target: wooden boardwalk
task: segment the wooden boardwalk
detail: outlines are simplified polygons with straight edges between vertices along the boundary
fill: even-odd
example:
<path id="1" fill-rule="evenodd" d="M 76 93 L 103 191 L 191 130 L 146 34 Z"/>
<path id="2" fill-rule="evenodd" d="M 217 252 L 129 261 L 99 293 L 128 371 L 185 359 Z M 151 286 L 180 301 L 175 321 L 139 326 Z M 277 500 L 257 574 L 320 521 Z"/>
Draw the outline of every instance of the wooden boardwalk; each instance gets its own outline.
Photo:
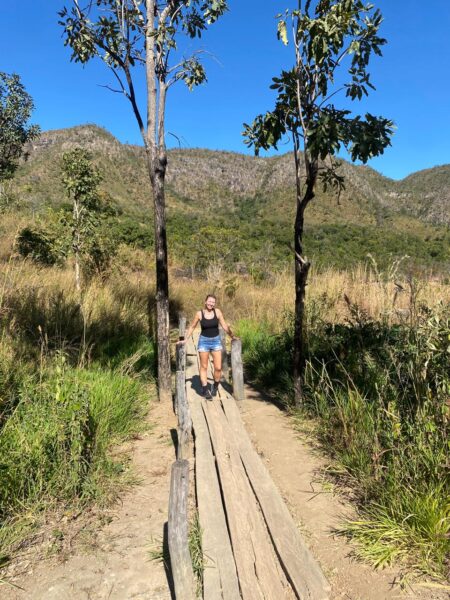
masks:
<path id="1" fill-rule="evenodd" d="M 238 406 L 233 397 L 221 387 L 218 396 L 211 401 L 201 398 L 197 351 L 193 341 L 187 344 L 186 369 L 186 392 L 193 426 L 195 457 L 195 485 L 197 505 L 202 533 L 202 545 L 206 563 L 204 574 L 204 600 L 277 600 L 290 599 L 327 600 L 330 588 L 318 565 L 305 545 L 289 512 L 267 470 L 254 449 L 243 424 Z"/>

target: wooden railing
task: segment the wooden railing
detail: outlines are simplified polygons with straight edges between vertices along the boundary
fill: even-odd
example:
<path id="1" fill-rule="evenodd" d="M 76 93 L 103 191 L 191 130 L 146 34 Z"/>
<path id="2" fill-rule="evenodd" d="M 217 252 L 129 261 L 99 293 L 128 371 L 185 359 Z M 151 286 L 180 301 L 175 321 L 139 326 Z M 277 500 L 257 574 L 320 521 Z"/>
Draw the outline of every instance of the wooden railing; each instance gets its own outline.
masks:
<path id="1" fill-rule="evenodd" d="M 186 377 L 185 373 L 186 359 L 186 346 L 179 343 L 176 347 L 176 387 L 174 408 L 178 418 L 177 441 L 177 459 L 172 466 L 169 502 L 168 539 L 171 569 L 175 591 L 176 600 L 194 600 L 196 596 L 196 589 L 189 547 L 189 516 L 188 512 L 189 484 L 189 446 L 192 429 L 192 424 L 186 392 Z M 181 316 L 179 328 L 179 338 L 184 339 L 186 319 Z"/>

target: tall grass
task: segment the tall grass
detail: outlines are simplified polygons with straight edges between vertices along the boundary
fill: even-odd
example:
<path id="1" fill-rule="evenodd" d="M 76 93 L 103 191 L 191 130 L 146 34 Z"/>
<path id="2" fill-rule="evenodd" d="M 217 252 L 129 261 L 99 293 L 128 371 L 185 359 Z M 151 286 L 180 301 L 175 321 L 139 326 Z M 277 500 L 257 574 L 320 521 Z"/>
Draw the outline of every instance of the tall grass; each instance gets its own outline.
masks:
<path id="1" fill-rule="evenodd" d="M 336 323 L 344 321 L 349 314 L 345 296 L 371 318 L 386 320 L 391 323 L 407 320 L 413 307 L 424 304 L 430 307 L 449 300 L 450 296 L 450 286 L 444 278 L 431 276 L 427 278 L 416 278 L 409 274 L 403 274 L 394 266 L 382 272 L 375 264 L 366 263 L 346 271 L 341 271 L 334 269 L 312 269 L 308 282 L 308 299 L 311 311 L 319 311 L 321 315 L 326 315 L 327 322 Z M 286 313 L 294 309 L 294 297 L 293 274 L 288 270 L 283 270 L 256 284 L 251 277 L 232 276 L 219 269 L 215 275 L 205 279 L 174 278 L 171 281 L 171 295 L 178 300 L 189 317 L 202 306 L 203 300 L 207 293 L 215 293 L 218 297 L 218 302 L 226 317 L 232 322 L 241 319 L 250 319 L 257 322 L 269 322 L 273 331 L 278 331 L 283 327 Z M 310 319 L 314 320 L 314 313 L 310 312 Z"/>
<path id="2" fill-rule="evenodd" d="M 75 292 L 71 271 L 39 269 L 25 263 L 10 263 L 4 270 L 0 283 L 0 556 L 8 557 L 46 510 L 62 505 L 109 502 L 117 494 L 125 467 L 124 459 L 112 458 L 111 449 L 143 429 L 150 397 L 154 394 L 152 383 L 155 360 L 154 342 L 149 335 L 148 306 L 152 293 L 150 285 L 118 275 L 106 283 L 92 281 L 85 289 L 81 299 Z"/>
<path id="3" fill-rule="evenodd" d="M 448 304 L 435 304 L 433 309 L 409 299 L 409 312 L 406 321 L 401 314 L 395 323 L 392 314 L 380 312 L 374 317 L 356 303 L 346 299 L 347 316 L 342 322 L 333 322 L 326 304 L 313 298 L 308 303 L 308 356 L 306 378 L 306 397 L 303 411 L 297 416 L 301 423 L 302 414 L 315 418 L 317 435 L 334 460 L 336 476 L 352 486 L 360 508 L 360 518 L 342 529 L 358 543 L 361 554 L 378 567 L 396 561 L 405 561 L 409 568 L 445 577 L 448 567 L 447 559 L 450 548 L 450 488 L 447 477 L 449 444 L 448 439 L 450 383 L 450 313 Z M 258 383 L 272 390 L 279 400 L 291 407 L 293 395 L 291 373 L 293 334 L 293 316 L 286 315 L 277 328 L 270 322 L 240 321 L 238 330 L 243 340 L 244 358 L 247 373 Z"/>

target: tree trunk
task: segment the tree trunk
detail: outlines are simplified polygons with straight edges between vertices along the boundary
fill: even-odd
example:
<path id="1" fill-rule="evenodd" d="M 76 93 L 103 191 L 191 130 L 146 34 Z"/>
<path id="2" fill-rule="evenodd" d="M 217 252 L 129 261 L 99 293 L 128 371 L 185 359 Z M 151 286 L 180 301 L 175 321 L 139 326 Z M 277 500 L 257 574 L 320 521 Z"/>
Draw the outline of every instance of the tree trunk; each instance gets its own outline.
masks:
<path id="1" fill-rule="evenodd" d="M 76 251 L 74 256 L 75 266 L 75 284 L 76 290 L 78 294 L 81 292 L 81 285 L 80 268 L 80 264 L 79 255 L 78 251 Z"/>
<path id="2" fill-rule="evenodd" d="M 75 285 L 77 293 L 80 294 L 81 290 L 80 262 L 81 238 L 80 234 L 81 224 L 81 210 L 77 200 L 74 198 L 73 207 L 73 222 L 72 245 L 72 249 L 74 256 L 75 268 L 74 266 L 75 274 Z"/>
<path id="3" fill-rule="evenodd" d="M 295 264 L 295 317 L 294 340 L 294 388 L 295 404 L 298 409 L 302 406 L 304 397 L 304 390 L 303 386 L 306 356 L 306 346 L 304 337 L 305 321 L 305 295 L 308 275 L 310 266 L 310 262 L 300 263 L 296 257 Z"/>
<path id="4" fill-rule="evenodd" d="M 294 229 L 295 271 L 295 309 L 293 375 L 295 406 L 299 409 L 304 403 L 304 376 L 306 360 L 305 325 L 305 298 L 307 281 L 310 267 L 310 263 L 303 254 L 304 211 L 309 203 L 314 197 L 314 189 L 317 178 L 318 168 L 318 161 L 309 161 L 305 155 L 305 164 L 307 175 L 305 192 L 302 198 L 299 171 L 299 159 L 296 155 L 297 179 L 297 209 Z"/>
<path id="5" fill-rule="evenodd" d="M 155 252 L 156 264 L 156 323 L 158 370 L 158 390 L 159 400 L 170 402 L 172 397 L 171 390 L 171 379 L 169 333 L 169 296 L 168 273 L 168 259 L 166 225 L 165 204 L 165 193 L 164 186 L 167 161 L 165 155 L 161 157 L 156 157 L 152 160 L 148 157 L 148 169 L 153 191 L 154 209 Z"/>
<path id="6" fill-rule="evenodd" d="M 304 337 L 305 321 L 305 297 L 307 281 L 310 266 L 310 262 L 304 259 L 302 255 L 303 219 L 303 212 L 299 206 L 297 210 L 297 215 L 294 232 L 295 240 L 295 313 L 294 336 L 294 356 L 293 375 L 295 404 L 298 409 L 302 406 L 304 393 L 303 384 L 306 355 L 306 346 Z"/>

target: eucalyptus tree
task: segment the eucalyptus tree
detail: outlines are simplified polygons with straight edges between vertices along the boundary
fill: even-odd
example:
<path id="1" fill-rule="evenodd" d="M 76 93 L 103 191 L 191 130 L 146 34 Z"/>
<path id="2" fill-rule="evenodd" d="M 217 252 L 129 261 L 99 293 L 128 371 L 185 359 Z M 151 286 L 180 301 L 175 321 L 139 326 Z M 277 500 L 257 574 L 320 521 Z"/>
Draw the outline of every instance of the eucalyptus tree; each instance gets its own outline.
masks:
<path id="1" fill-rule="evenodd" d="M 181 36 L 192 38 L 201 37 L 203 31 L 221 17 L 227 9 L 226 0 L 87 0 L 83 8 L 78 0 L 71 0 L 69 7 L 65 6 L 60 13 L 60 23 L 64 30 L 65 43 L 72 49 L 71 59 L 84 64 L 95 58 L 101 59 L 110 70 L 115 82 L 115 87 L 108 86 L 111 90 L 123 94 L 130 104 L 143 140 L 154 208 L 156 275 L 156 298 L 158 362 L 158 384 L 160 400 L 170 400 L 171 394 L 169 335 L 169 294 L 165 204 L 165 179 L 167 164 L 167 157 L 165 137 L 166 101 L 168 89 L 181 80 L 190 89 L 206 81 L 206 74 L 198 52 L 180 58 L 178 48 Z M 137 83 L 136 78 L 140 68 L 144 71 L 146 80 L 145 114 L 136 94 Z"/>
<path id="2" fill-rule="evenodd" d="M 296 197 L 296 209 L 293 250 L 295 270 L 294 383 L 296 406 L 301 405 L 304 393 L 305 342 L 304 333 L 305 293 L 311 261 L 306 256 L 303 241 L 305 210 L 314 198 L 318 184 L 322 184 L 325 190 L 330 187 L 340 192 L 344 186 L 344 179 L 339 173 L 339 164 L 335 157 L 341 148 L 345 148 L 353 161 L 359 160 L 365 163 L 370 158 L 381 154 L 389 144 L 393 131 L 393 124 L 390 120 L 367 113 L 363 116 L 351 114 L 351 101 L 360 100 L 368 95 L 370 89 L 375 89 L 370 79 L 369 62 L 373 55 L 381 55 L 381 48 L 387 41 L 378 35 L 383 15 L 372 5 L 359 0 L 298 0 L 297 7 L 278 15 L 277 36 L 285 46 L 291 42 L 293 49 L 293 66 L 272 79 L 273 83 L 270 87 L 277 93 L 274 109 L 256 117 L 251 125 L 244 124 L 245 143 L 254 149 L 257 155 L 261 149 L 276 148 L 282 138 L 289 135 L 293 144 L 293 159 L 295 163 Z M 344 96 L 341 107 L 335 106 L 340 94 Z"/>
<path id="3" fill-rule="evenodd" d="M 16 169 L 25 144 L 39 136 L 39 127 L 35 125 L 28 125 L 34 107 L 32 99 L 21 82 L 19 75 L 0 72 L 0 196 L 3 182 L 12 178 Z"/>

